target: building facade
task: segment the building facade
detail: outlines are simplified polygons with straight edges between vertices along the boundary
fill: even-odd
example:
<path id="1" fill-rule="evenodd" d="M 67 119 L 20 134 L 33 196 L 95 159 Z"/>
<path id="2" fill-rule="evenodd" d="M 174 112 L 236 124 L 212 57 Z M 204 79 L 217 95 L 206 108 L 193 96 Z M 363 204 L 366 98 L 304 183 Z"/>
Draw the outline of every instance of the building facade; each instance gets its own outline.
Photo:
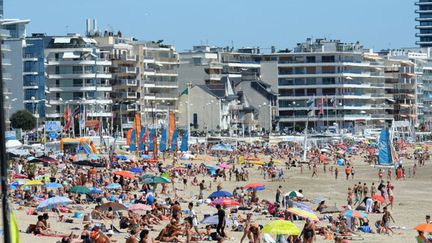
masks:
<path id="1" fill-rule="evenodd" d="M 418 8 L 415 12 L 419 16 L 415 19 L 418 23 L 415 28 L 419 30 L 419 32 L 415 34 L 419 39 L 420 40 L 415 43 L 421 47 L 432 47 L 432 0 L 420 0 L 415 3 L 416 4 Z"/>
<path id="2" fill-rule="evenodd" d="M 25 109 L 43 119 L 45 118 L 45 108 L 47 104 L 45 94 L 45 56 L 44 52 L 46 43 L 46 37 L 41 34 L 35 34 L 30 37 L 26 37 L 26 44 L 23 51 L 23 59 L 24 63 L 23 72 L 23 85 L 24 105 Z M 37 100 L 41 102 L 38 104 L 33 102 Z"/>
<path id="3" fill-rule="evenodd" d="M 112 101 L 111 97 L 112 87 L 110 83 L 112 76 L 109 70 L 111 63 L 108 53 L 103 52 L 97 47 L 97 42 L 93 39 L 76 35 L 51 37 L 45 50 L 46 68 L 45 66 L 46 76 L 45 82 L 47 90 L 46 100 L 50 106 L 46 108 L 46 118 L 52 120 L 61 120 L 66 106 L 73 110 L 77 107 L 84 111 L 88 119 L 100 119 L 105 123 L 104 127 L 109 127 L 106 125 L 112 125 Z M 34 101 L 39 103 L 39 100 Z"/>
<path id="4" fill-rule="evenodd" d="M 269 62 L 266 68 L 274 69 L 270 64 L 277 65 L 278 73 L 278 113 L 280 128 L 286 131 L 302 131 L 308 121 L 310 129 L 321 130 L 333 126 L 354 131 L 357 126 L 378 126 L 385 121 L 389 121 L 393 118 L 386 114 L 386 110 L 391 108 L 386 101 L 391 95 L 386 94 L 385 87 L 384 63 L 378 55 L 364 48 L 358 43 L 343 43 L 339 41 L 320 39 L 315 40 L 307 39 L 306 43 L 299 43 L 293 51 L 286 51 L 270 54 L 265 58 L 276 61 Z M 307 101 L 311 101 L 315 104 L 311 107 Z"/>
<path id="5" fill-rule="evenodd" d="M 139 74 L 140 78 L 139 91 L 140 95 L 139 102 L 141 109 L 143 121 L 152 126 L 159 126 L 168 121 L 168 116 L 169 112 L 177 113 L 178 89 L 178 75 L 177 70 L 179 63 L 178 55 L 174 46 L 164 44 L 160 42 L 134 42 L 134 52 L 137 53 L 139 62 Z"/>

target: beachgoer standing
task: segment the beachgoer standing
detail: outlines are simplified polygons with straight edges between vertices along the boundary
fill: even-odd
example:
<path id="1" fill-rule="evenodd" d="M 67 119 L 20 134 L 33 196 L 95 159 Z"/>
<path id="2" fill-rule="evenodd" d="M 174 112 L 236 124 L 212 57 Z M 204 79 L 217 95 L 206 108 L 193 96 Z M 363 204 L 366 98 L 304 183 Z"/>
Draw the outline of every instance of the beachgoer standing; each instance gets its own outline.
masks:
<path id="1" fill-rule="evenodd" d="M 350 173 L 351 175 L 351 169 L 348 165 L 345 169 L 346 179 L 347 181 L 349 178 Z"/>
<path id="2" fill-rule="evenodd" d="M 335 172 L 334 170 L 335 174 L 335 180 L 337 180 L 339 171 L 337 167 L 335 167 Z"/>
<path id="3" fill-rule="evenodd" d="M 220 204 L 219 203 L 216 207 L 218 211 L 217 213 L 218 217 L 217 232 L 222 238 L 226 238 L 224 237 L 226 236 L 224 231 L 225 227 L 225 223 L 226 217 L 225 211 L 222 209 Z"/>

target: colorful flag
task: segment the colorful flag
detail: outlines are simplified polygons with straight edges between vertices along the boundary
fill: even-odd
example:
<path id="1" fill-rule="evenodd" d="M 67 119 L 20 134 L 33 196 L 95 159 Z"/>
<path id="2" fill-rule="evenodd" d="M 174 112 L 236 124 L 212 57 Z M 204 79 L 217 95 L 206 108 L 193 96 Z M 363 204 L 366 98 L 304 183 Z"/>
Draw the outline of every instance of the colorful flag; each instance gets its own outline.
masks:
<path id="1" fill-rule="evenodd" d="M 138 145 L 138 150 L 140 151 L 144 151 L 145 149 L 145 139 L 143 139 L 145 135 L 146 131 L 145 127 L 143 130 L 142 128 L 139 136 Z"/>
<path id="2" fill-rule="evenodd" d="M 172 136 L 171 147 L 170 145 L 171 149 L 172 152 L 176 150 L 178 137 L 178 131 L 179 130 L 175 129 Z"/>
<path id="3" fill-rule="evenodd" d="M 324 113 L 324 99 L 322 96 L 320 100 L 318 103 L 318 108 L 319 110 L 318 115 L 323 115 Z"/>
<path id="4" fill-rule="evenodd" d="M 165 152 L 167 148 L 167 130 L 166 128 L 162 128 L 161 133 L 161 138 L 160 142 L 159 149 L 161 152 Z"/>
<path id="5" fill-rule="evenodd" d="M 175 117 L 174 112 L 170 111 L 172 112 L 169 112 L 169 129 L 168 142 L 168 146 L 170 147 L 172 142 L 172 138 L 175 128 Z"/>
<path id="6" fill-rule="evenodd" d="M 180 151 L 184 152 L 188 151 L 188 133 L 186 129 L 183 133 L 181 147 L 180 146 Z"/>
<path id="7" fill-rule="evenodd" d="M 154 149 L 154 138 L 157 137 L 157 132 L 155 128 L 154 127 L 151 131 L 149 138 L 149 151 L 153 151 Z"/>
<path id="8" fill-rule="evenodd" d="M 129 150 L 130 152 L 135 151 L 136 151 L 136 130 L 132 130 L 130 140 Z"/>
<path id="9" fill-rule="evenodd" d="M 73 111 L 72 115 L 74 118 L 78 118 L 78 116 L 80 113 L 80 107 L 78 106 L 76 106 Z"/>
<path id="10" fill-rule="evenodd" d="M 71 112 L 69 106 L 70 105 L 67 105 L 64 112 L 63 116 L 64 120 L 64 129 L 63 127 L 64 131 L 65 131 L 69 130 L 72 126 Z"/>

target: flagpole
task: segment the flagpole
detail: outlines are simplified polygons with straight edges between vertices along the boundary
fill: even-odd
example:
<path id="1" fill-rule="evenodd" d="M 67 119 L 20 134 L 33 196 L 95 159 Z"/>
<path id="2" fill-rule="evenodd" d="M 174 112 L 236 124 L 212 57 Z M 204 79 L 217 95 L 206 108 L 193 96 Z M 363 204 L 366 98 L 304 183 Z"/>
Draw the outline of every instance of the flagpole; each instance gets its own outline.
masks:
<path id="1" fill-rule="evenodd" d="M 189 144 L 188 142 L 190 138 L 190 131 L 191 133 L 190 128 L 190 92 L 191 82 L 188 83 L 187 92 L 188 90 L 187 99 L 187 131 L 188 139 L 187 143 Z"/>

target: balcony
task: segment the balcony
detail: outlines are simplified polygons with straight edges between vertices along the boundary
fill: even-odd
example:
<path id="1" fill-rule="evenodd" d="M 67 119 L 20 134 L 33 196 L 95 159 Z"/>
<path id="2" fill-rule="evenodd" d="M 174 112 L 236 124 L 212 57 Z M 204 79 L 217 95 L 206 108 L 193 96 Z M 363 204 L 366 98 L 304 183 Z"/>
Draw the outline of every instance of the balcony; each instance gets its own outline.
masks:
<path id="1" fill-rule="evenodd" d="M 47 89 L 51 92 L 65 92 L 84 91 L 82 92 L 89 91 L 93 91 L 108 92 L 112 91 L 112 86 L 108 85 L 102 85 L 98 84 L 100 85 L 89 85 L 85 86 L 81 85 L 65 86 L 50 87 Z"/>
<path id="2" fill-rule="evenodd" d="M 132 62 L 137 62 L 138 60 L 138 56 L 136 55 L 120 55 L 120 58 L 119 59 L 123 61 Z"/>
<path id="3" fill-rule="evenodd" d="M 101 66 L 109 66 L 113 63 L 111 61 L 104 59 L 99 58 L 95 60 L 86 60 L 78 59 L 74 60 L 66 59 L 61 59 L 49 58 L 51 59 L 47 59 L 47 65 L 57 65 L 62 66 L 60 65 L 70 66 L 75 65 L 79 65 L 96 66 L 94 65 Z"/>
<path id="4" fill-rule="evenodd" d="M 35 62 L 38 61 L 38 57 L 31 54 L 24 54 L 23 57 L 23 61 L 31 61 Z"/>
<path id="5" fill-rule="evenodd" d="M 134 67 L 120 67 L 118 70 L 119 73 L 134 74 L 138 74 L 138 68 Z"/>
<path id="6" fill-rule="evenodd" d="M 47 75 L 48 79 L 80 79 L 85 78 L 89 79 L 94 78 L 98 78 L 111 79 L 113 75 L 106 73 L 64 73 L 62 74 L 49 74 Z"/>
<path id="7" fill-rule="evenodd" d="M 432 25 L 416 25 L 415 28 L 418 29 L 431 29 L 432 27 Z"/>
<path id="8" fill-rule="evenodd" d="M 177 94 L 173 94 L 155 93 L 145 93 L 144 95 L 144 99 L 149 100 L 176 100 L 178 99 L 178 95 Z"/>
<path id="9" fill-rule="evenodd" d="M 147 88 L 178 88 L 178 83 L 176 82 L 161 81 L 157 81 L 145 80 L 144 83 L 144 87 Z"/>
<path id="10" fill-rule="evenodd" d="M 144 56 L 144 60 L 143 58 L 144 63 L 154 63 L 155 62 L 155 58 L 151 56 Z"/>
<path id="11" fill-rule="evenodd" d="M 23 89 L 39 89 L 39 86 L 37 82 L 26 82 L 25 84 L 24 82 Z"/>
<path id="12" fill-rule="evenodd" d="M 427 1 L 423 0 L 422 0 L 415 2 L 415 5 L 419 6 L 424 5 L 432 5 L 432 2 L 425 0 Z"/>
<path id="13" fill-rule="evenodd" d="M 23 74 L 25 76 L 32 76 L 40 74 L 39 73 L 35 71 L 24 71 Z"/>

